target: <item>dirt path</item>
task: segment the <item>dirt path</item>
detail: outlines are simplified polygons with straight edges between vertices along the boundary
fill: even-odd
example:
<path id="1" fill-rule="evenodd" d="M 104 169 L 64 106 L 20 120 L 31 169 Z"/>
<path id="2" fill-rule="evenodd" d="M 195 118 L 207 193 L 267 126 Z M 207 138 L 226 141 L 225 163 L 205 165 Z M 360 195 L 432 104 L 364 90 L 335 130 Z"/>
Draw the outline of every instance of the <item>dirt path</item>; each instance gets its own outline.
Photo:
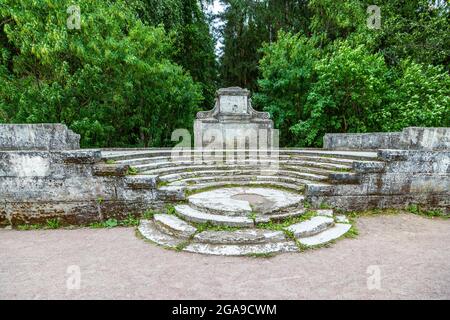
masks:
<path id="1" fill-rule="evenodd" d="M 344 239 L 330 247 L 298 254 L 284 254 L 270 259 L 204 256 L 165 250 L 136 238 L 134 228 L 27 231 L 0 230 L 0 299 L 105 299 L 210 299 L 367 299 L 450 299 L 450 220 L 434 220 L 404 214 L 395 216 L 383 216 L 362 218 L 357 222 L 360 233 L 357 239 Z M 80 289 L 67 289 L 68 269 L 72 265 L 79 266 L 81 274 Z M 381 279 L 378 291 L 376 277 L 379 271 Z M 68 271 L 76 273 L 77 267 Z"/>

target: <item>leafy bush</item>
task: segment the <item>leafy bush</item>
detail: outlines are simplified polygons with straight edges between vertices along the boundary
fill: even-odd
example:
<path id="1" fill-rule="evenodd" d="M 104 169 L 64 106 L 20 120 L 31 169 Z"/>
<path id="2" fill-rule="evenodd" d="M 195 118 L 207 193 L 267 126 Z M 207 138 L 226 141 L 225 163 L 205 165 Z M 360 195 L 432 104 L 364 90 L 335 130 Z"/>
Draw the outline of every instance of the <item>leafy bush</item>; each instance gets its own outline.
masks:
<path id="1" fill-rule="evenodd" d="M 314 64 L 318 58 L 318 51 L 313 47 L 308 39 L 299 35 L 293 35 L 289 33 L 280 32 L 278 36 L 280 40 L 274 45 L 265 45 L 262 50 L 264 55 L 260 62 L 260 66 L 262 78 L 259 82 L 260 92 L 254 96 L 255 105 L 261 106 L 271 114 L 277 128 L 281 130 L 280 145 L 289 145 L 294 141 L 290 128 L 304 115 L 304 106 L 306 102 L 306 97 L 310 89 L 312 80 Z"/>
<path id="2" fill-rule="evenodd" d="M 281 145 L 290 146 L 321 146 L 323 135 L 329 133 L 399 131 L 408 126 L 450 126 L 450 77 L 443 66 L 428 66 L 409 60 L 404 60 L 397 68 L 388 66 L 382 53 L 371 53 L 364 44 L 355 46 L 353 42 L 337 40 L 325 51 L 318 48 L 313 39 L 308 39 L 303 36 L 280 32 L 278 41 L 270 45 L 266 45 L 263 50 L 264 56 L 260 62 L 262 77 L 259 81 L 260 91 L 255 98 L 256 103 L 272 114 L 276 125 L 281 131 Z"/>
<path id="3" fill-rule="evenodd" d="M 0 117 L 2 122 L 60 122 L 65 123 L 82 135 L 82 146 L 127 146 L 131 145 L 150 146 L 170 145 L 171 130 L 181 127 L 191 127 L 193 118 L 202 100 L 201 89 L 183 69 L 171 61 L 174 52 L 173 43 L 163 29 L 144 25 L 125 1 L 97 1 L 81 0 L 77 2 L 81 9 L 81 30 L 69 30 L 66 25 L 67 15 L 66 10 L 73 2 L 60 0 L 28 1 L 3 0 L 0 12 L 0 20 L 4 26 L 0 31 Z"/>
<path id="4" fill-rule="evenodd" d="M 300 119 L 298 123 L 291 127 L 292 132 L 297 136 L 299 146 L 321 145 L 323 135 L 328 132 L 364 132 L 376 130 L 377 124 L 376 114 L 382 107 L 388 92 L 388 84 L 387 80 L 388 70 L 381 55 L 374 55 L 367 52 L 363 46 L 352 48 L 344 42 L 337 44 L 333 55 L 325 57 L 316 63 L 315 68 L 317 79 L 307 94 L 307 100 L 304 111 L 304 120 Z"/>
<path id="5" fill-rule="evenodd" d="M 383 131 L 398 131 L 409 126 L 422 126 L 427 127 L 450 126 L 450 78 L 448 74 L 442 66 L 426 66 L 413 62 L 409 60 L 405 60 L 401 65 L 398 78 L 393 85 L 394 94 L 392 96 L 392 102 L 383 109 L 380 126 Z"/>

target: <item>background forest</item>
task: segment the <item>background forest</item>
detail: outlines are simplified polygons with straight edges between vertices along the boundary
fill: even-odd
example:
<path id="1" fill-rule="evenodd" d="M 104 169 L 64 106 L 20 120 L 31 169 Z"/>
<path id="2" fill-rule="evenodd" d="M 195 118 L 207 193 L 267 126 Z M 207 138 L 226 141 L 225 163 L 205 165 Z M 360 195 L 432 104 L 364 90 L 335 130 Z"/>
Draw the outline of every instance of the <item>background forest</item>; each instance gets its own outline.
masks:
<path id="1" fill-rule="evenodd" d="M 280 146 L 320 146 L 325 132 L 355 132 L 396 131 L 408 126 L 450 126 L 450 11 L 447 1 L 415 0 L 345 0 L 221 0 L 223 10 L 217 17 L 206 10 L 213 1 L 191 0 L 0 0 L 0 123 L 62 122 L 81 135 L 83 147 L 170 146 L 171 132 L 177 128 L 191 128 L 196 112 L 213 108 L 215 89 L 225 86 L 240 86 L 252 90 L 255 108 L 269 112 L 281 134 Z M 81 8 L 81 29 L 69 29 L 67 7 L 75 4 Z M 368 5 L 378 5 L 381 9 L 381 29 L 368 28 Z M 218 50 L 217 41 L 223 44 Z"/>

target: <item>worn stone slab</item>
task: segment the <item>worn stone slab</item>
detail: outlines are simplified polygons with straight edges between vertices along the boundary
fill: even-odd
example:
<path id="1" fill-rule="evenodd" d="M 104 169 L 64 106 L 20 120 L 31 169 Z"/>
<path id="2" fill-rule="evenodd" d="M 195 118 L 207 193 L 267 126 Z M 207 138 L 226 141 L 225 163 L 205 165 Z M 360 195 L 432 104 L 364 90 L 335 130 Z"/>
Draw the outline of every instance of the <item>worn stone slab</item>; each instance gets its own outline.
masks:
<path id="1" fill-rule="evenodd" d="M 177 201 L 185 200 L 185 187 L 181 186 L 165 186 L 158 188 L 157 193 L 158 197 L 162 199 L 162 200 Z"/>
<path id="2" fill-rule="evenodd" d="M 261 217 L 257 217 L 256 220 L 258 222 L 266 222 L 266 220 L 271 221 L 278 221 L 283 220 L 289 218 L 297 217 L 303 215 L 306 211 L 305 209 L 301 209 L 299 210 L 294 210 L 282 213 L 273 214 L 265 215 Z"/>
<path id="3" fill-rule="evenodd" d="M 157 185 L 158 178 L 157 176 L 153 176 L 147 175 L 149 176 L 140 175 L 137 175 L 133 176 L 126 176 L 125 178 L 125 182 L 128 188 L 135 189 L 135 190 L 140 189 L 149 190 L 151 189 L 155 189 Z"/>
<path id="4" fill-rule="evenodd" d="M 139 225 L 138 230 L 144 238 L 164 247 L 174 248 L 183 243 L 186 239 L 181 239 L 160 231 L 156 226 L 154 222 L 149 220 L 141 220 Z"/>
<path id="5" fill-rule="evenodd" d="M 257 229 L 243 229 L 245 230 L 229 231 L 205 231 L 198 234 L 194 236 L 194 241 L 199 243 L 222 244 L 254 244 L 271 242 L 275 242 L 286 241 L 285 234 L 281 231 L 276 231 Z"/>
<path id="6" fill-rule="evenodd" d="M 253 227 L 254 223 L 252 219 L 245 217 L 235 216 L 237 217 L 230 216 L 218 215 L 205 213 L 197 210 L 187 205 L 176 205 L 175 208 L 178 214 L 186 220 L 198 223 L 205 223 L 209 222 L 215 225 L 223 225 L 235 227 Z"/>
<path id="7" fill-rule="evenodd" d="M 348 218 L 344 215 L 338 215 L 336 216 L 335 217 L 336 221 L 340 223 L 350 223 Z"/>
<path id="8" fill-rule="evenodd" d="M 256 195 L 262 197 L 271 203 L 269 207 L 263 208 L 260 210 L 263 212 L 274 212 L 298 205 L 304 200 L 303 196 L 281 190 L 266 188 L 253 188 L 238 187 L 234 188 L 225 188 L 208 191 L 193 195 L 188 197 L 189 203 L 195 207 L 211 213 L 216 213 L 229 215 L 233 216 L 238 215 L 247 215 L 256 210 L 248 201 L 236 199 L 236 196 L 241 195 Z"/>
<path id="9" fill-rule="evenodd" d="M 303 184 L 292 184 L 283 182 L 273 181 L 263 181 L 265 180 L 257 181 L 239 181 L 239 183 L 231 181 L 223 180 L 224 181 L 219 181 L 211 183 L 205 183 L 189 186 L 185 186 L 186 190 L 193 191 L 195 192 L 204 189 L 216 188 L 225 187 L 229 187 L 230 184 L 237 184 L 241 186 L 250 187 L 259 187 L 263 186 L 265 187 L 270 186 L 282 188 L 288 190 L 292 192 L 300 192 L 304 190 L 306 182 Z"/>
<path id="10" fill-rule="evenodd" d="M 291 225 L 285 229 L 293 233 L 296 238 L 300 238 L 307 237 L 317 234 L 325 230 L 334 225 L 334 219 L 332 218 L 321 216 L 316 216 L 308 220 L 298 223 Z"/>
<path id="11" fill-rule="evenodd" d="M 184 238 L 186 239 L 191 237 L 197 230 L 196 228 L 184 221 L 177 217 L 173 215 L 163 214 L 154 214 L 154 220 L 157 228 L 164 232 L 168 233 L 176 237 Z"/>
<path id="12" fill-rule="evenodd" d="M 331 209 L 318 209 L 316 210 L 315 211 L 316 215 L 318 216 L 333 217 L 333 210 Z"/>
<path id="13" fill-rule="evenodd" d="M 242 256 L 254 254 L 272 254 L 286 252 L 297 252 L 298 248 L 293 241 L 287 241 L 285 242 L 278 242 L 261 244 L 247 245 L 219 245 L 199 243 L 192 243 L 185 247 L 184 250 L 190 252 L 204 254 L 227 256 Z"/>
<path id="14" fill-rule="evenodd" d="M 342 236 L 350 230 L 351 226 L 352 225 L 348 224 L 336 223 L 335 226 L 320 233 L 316 235 L 310 237 L 300 238 L 298 240 L 301 244 L 309 246 L 315 246 L 327 243 L 338 238 Z"/>

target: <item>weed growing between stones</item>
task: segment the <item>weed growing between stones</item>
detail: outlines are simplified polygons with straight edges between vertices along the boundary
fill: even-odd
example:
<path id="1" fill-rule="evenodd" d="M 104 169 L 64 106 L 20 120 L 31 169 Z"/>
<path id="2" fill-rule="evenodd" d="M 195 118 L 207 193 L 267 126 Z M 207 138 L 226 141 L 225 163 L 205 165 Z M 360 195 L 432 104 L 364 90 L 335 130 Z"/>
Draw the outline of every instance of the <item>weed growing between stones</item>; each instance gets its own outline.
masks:
<path id="1" fill-rule="evenodd" d="M 256 224 L 256 228 L 263 229 L 267 229 L 275 231 L 282 231 L 287 227 L 294 224 L 308 220 L 316 215 L 314 211 L 306 211 L 305 213 L 300 216 L 293 217 L 289 217 L 281 221 L 277 222 L 273 222 L 273 221 L 261 223 Z"/>
<path id="2" fill-rule="evenodd" d="M 154 216 L 157 212 L 156 212 L 152 210 L 148 210 L 146 211 L 142 214 L 142 218 L 146 220 L 152 220 Z"/>
<path id="3" fill-rule="evenodd" d="M 40 224 L 23 224 L 25 225 L 20 225 L 16 226 L 17 229 L 21 231 L 35 230 L 44 229 L 45 229 L 45 226 Z"/>
<path id="4" fill-rule="evenodd" d="M 168 182 L 166 181 L 159 181 L 157 184 L 157 188 L 160 188 L 168 185 Z"/>
<path id="5" fill-rule="evenodd" d="M 252 220 L 255 225 L 256 223 L 257 213 L 252 211 L 248 216 L 248 218 Z"/>
<path id="6" fill-rule="evenodd" d="M 127 217 L 121 220 L 118 220 L 114 218 L 111 218 L 105 221 L 91 223 L 89 226 L 91 228 L 95 228 L 93 229 L 100 228 L 108 228 L 123 227 L 127 227 L 138 226 L 139 224 L 139 219 L 134 216 L 130 214 Z"/>
<path id="7" fill-rule="evenodd" d="M 429 209 L 431 210 L 422 209 L 419 205 L 415 204 L 414 204 L 407 206 L 407 211 L 416 215 L 424 216 L 430 218 L 442 218 L 449 219 L 450 215 L 444 213 L 442 210 L 438 209 Z"/>
<path id="8" fill-rule="evenodd" d="M 275 257 L 277 255 L 274 253 L 250 253 L 245 255 L 248 257 L 253 258 L 263 258 L 267 259 Z"/>
<path id="9" fill-rule="evenodd" d="M 185 190 L 185 194 L 186 198 L 194 194 L 205 192 L 217 189 L 227 188 L 242 187 L 242 185 L 240 184 L 233 184 L 231 183 L 229 184 L 217 186 L 210 186 L 202 188 L 195 190 Z M 247 187 L 262 188 L 276 189 L 296 194 L 302 194 L 304 190 L 296 190 L 275 185 L 269 184 L 254 184 L 256 185 L 251 185 Z"/>
<path id="10" fill-rule="evenodd" d="M 330 205 L 325 203 L 321 203 L 319 207 L 319 209 L 331 209 L 331 206 Z"/>
<path id="11" fill-rule="evenodd" d="M 178 244 L 174 249 L 177 251 L 183 251 L 190 243 L 190 241 L 186 240 L 188 241 L 184 241 Z"/>
<path id="12" fill-rule="evenodd" d="M 137 175 L 139 173 L 138 169 L 134 168 L 136 167 L 131 167 L 131 165 L 128 169 L 126 174 L 129 175 Z"/>
<path id="13" fill-rule="evenodd" d="M 200 233 L 204 231 L 233 231 L 242 230 L 242 228 L 222 225 L 214 225 L 210 222 L 204 223 L 199 223 L 191 222 L 189 223 L 197 229 L 197 230 L 196 234 Z"/>
<path id="14" fill-rule="evenodd" d="M 423 209 L 418 205 L 409 205 L 406 210 L 396 209 L 372 209 L 361 211 L 341 212 L 351 219 L 356 219 L 360 217 L 367 217 L 379 215 L 395 215 L 403 213 L 410 213 L 421 216 L 429 218 L 438 218 L 449 219 L 450 215 L 446 214 L 440 209 L 433 209 L 427 210 Z"/>
<path id="15" fill-rule="evenodd" d="M 176 214 L 176 210 L 174 206 L 172 205 L 166 205 L 166 209 L 165 207 L 166 214 L 172 215 L 176 215 L 174 216 L 178 215 Z"/>
<path id="16" fill-rule="evenodd" d="M 60 225 L 58 218 L 53 218 L 55 219 L 50 219 L 46 221 L 46 225 L 48 229 L 57 229 L 61 226 Z"/>
<path id="17" fill-rule="evenodd" d="M 54 219 L 50 219 L 46 220 L 45 224 L 26 224 L 14 226 L 14 228 L 21 231 L 36 230 L 55 229 L 63 228 L 62 227 L 58 218 L 52 218 Z"/>

